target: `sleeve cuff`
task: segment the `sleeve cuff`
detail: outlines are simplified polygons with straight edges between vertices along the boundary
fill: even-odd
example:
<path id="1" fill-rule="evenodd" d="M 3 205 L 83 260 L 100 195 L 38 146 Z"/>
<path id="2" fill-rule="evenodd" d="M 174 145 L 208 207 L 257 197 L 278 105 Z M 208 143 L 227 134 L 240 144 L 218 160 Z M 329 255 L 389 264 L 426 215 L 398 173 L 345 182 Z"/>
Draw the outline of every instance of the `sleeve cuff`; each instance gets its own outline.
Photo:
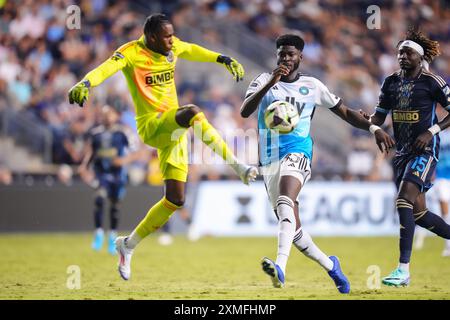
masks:
<path id="1" fill-rule="evenodd" d="M 331 109 L 337 108 L 336 109 L 340 107 L 341 106 L 343 102 L 342 103 L 342 99 L 338 99 L 340 100 L 336 103 L 337 104 L 330 108 Z"/>
<path id="2" fill-rule="evenodd" d="M 391 111 L 390 110 L 381 108 L 379 107 L 377 107 L 376 106 L 375 111 L 378 112 L 385 114 L 387 114 Z"/>

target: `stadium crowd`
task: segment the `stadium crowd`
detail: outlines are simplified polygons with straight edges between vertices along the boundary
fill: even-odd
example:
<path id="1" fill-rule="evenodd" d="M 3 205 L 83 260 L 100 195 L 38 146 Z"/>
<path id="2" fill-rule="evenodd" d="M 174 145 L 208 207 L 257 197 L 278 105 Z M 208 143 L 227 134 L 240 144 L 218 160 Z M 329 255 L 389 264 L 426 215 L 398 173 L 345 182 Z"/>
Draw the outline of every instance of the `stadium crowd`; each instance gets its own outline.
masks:
<path id="1" fill-rule="evenodd" d="M 111 104 L 122 110 L 122 123 L 135 128 L 131 99 L 123 76 L 119 73 L 110 78 L 92 96 L 87 106 L 79 108 L 68 103 L 67 92 L 84 74 L 102 62 L 121 44 L 141 36 L 144 17 L 154 10 L 162 11 L 171 17 L 176 30 L 188 25 L 194 28 L 203 19 L 215 19 L 245 26 L 258 37 L 273 41 L 280 34 L 294 30 L 300 31 L 305 40 L 304 60 L 305 68 L 324 82 L 351 107 L 371 112 L 376 104 L 382 79 L 397 69 L 395 46 L 409 25 L 417 25 L 433 39 L 440 41 L 442 54 L 430 68 L 450 82 L 450 8 L 447 2 L 426 0 L 376 1 L 310 0 L 306 1 L 282 0 L 151 1 L 85 0 L 75 2 L 81 9 L 81 29 L 67 28 L 68 7 L 74 2 L 66 0 L 24 0 L 20 1 L 6 1 L 0 9 L 0 112 L 7 109 L 15 113 L 25 114 L 36 122 L 50 129 L 53 137 L 52 160 L 55 164 L 77 165 L 82 160 L 87 130 L 98 123 L 100 107 L 106 103 Z M 256 127 L 256 119 L 242 119 L 238 113 L 244 93 L 225 94 L 220 87 L 210 86 L 206 81 L 193 85 L 180 72 L 176 77 L 180 104 L 195 103 L 202 107 L 213 124 L 224 133 L 229 133 L 238 128 L 248 129 Z M 377 153 L 375 145 L 369 135 L 355 131 L 348 134 L 352 136 L 352 150 L 349 154 L 347 168 L 339 177 L 345 179 L 390 180 L 390 169 L 386 160 Z M 228 168 L 213 160 L 214 166 L 192 165 L 191 179 L 209 178 L 216 179 L 232 176 Z M 135 166 L 149 172 L 147 182 L 159 184 L 155 153 L 151 151 Z M 367 30 L 367 7 L 374 4 L 382 7 L 380 29 Z M 317 179 L 332 161 L 332 153 L 320 149 L 315 154 L 315 176 Z M 256 163 L 257 149 L 253 148 L 246 161 Z M 220 42 L 221 33 L 212 36 Z M 205 37 L 212 37 L 211 33 L 205 32 Z M 235 143 L 239 149 L 246 147 Z"/>

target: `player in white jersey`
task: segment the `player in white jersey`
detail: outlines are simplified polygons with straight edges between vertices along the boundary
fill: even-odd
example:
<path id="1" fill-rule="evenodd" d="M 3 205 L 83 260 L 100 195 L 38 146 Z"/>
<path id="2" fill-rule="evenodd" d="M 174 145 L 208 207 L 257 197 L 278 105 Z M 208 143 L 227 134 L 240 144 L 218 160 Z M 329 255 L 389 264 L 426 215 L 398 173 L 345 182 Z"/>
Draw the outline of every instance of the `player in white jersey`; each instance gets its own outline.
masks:
<path id="1" fill-rule="evenodd" d="M 286 266 L 292 244 L 296 246 L 298 250 L 321 265 L 329 273 L 340 293 L 348 293 L 350 289 L 350 283 L 342 271 L 337 257 L 325 255 L 314 243 L 309 235 L 300 224 L 298 209 L 298 201 L 300 190 L 310 178 L 313 141 L 310 136 L 310 126 L 315 107 L 327 108 L 347 122 L 358 128 L 369 130 L 375 135 L 376 141 L 381 151 L 388 151 L 394 144 L 393 139 L 381 129 L 373 125 L 361 115 L 343 105 L 341 99 L 330 92 L 326 86 L 316 78 L 299 73 L 299 67 L 305 42 L 297 35 L 283 35 L 276 40 L 277 56 L 277 67 L 270 73 L 263 73 L 251 82 L 246 94 L 244 103 L 241 108 L 241 114 L 245 119 L 258 109 L 258 125 L 261 173 L 263 176 L 270 202 L 279 222 L 278 245 L 278 251 L 276 261 L 265 257 L 262 261 L 263 270 L 270 276 L 275 287 L 284 287 Z M 264 121 L 264 113 L 266 108 L 276 100 L 288 101 L 298 108 L 300 116 L 300 120 L 294 131 L 288 134 L 278 135 L 266 128 Z"/>
<path id="2" fill-rule="evenodd" d="M 438 202 L 442 218 L 450 225 L 449 205 L 450 197 L 450 132 L 445 130 L 439 133 L 440 141 L 439 161 L 436 167 L 436 174 L 434 182 L 434 192 L 430 194 L 431 202 Z M 425 229 L 419 229 L 416 236 L 414 245 L 415 249 L 422 249 L 427 232 Z M 441 256 L 450 257 L 450 240 L 445 240 L 445 246 Z"/>

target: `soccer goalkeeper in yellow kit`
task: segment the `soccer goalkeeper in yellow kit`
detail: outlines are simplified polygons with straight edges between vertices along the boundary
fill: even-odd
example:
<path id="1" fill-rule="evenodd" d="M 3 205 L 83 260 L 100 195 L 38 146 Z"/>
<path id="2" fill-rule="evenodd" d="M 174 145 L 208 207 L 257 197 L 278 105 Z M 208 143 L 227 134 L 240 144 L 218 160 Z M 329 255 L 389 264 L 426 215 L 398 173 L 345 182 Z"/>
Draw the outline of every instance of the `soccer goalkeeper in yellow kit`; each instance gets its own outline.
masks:
<path id="1" fill-rule="evenodd" d="M 116 238 L 116 248 L 119 254 L 119 273 L 123 279 L 128 280 L 131 275 L 131 259 L 133 250 L 142 239 L 165 224 L 173 212 L 183 206 L 188 169 L 187 140 L 186 135 L 187 129 L 195 124 L 200 130 L 194 130 L 194 134 L 224 159 L 234 170 L 245 184 L 255 179 L 258 171 L 256 167 L 248 166 L 239 162 L 215 129 L 208 121 L 200 108 L 192 104 L 179 107 L 174 79 L 175 66 L 178 58 L 202 62 L 216 62 L 225 66 L 232 74 L 236 81 L 242 80 L 245 70 L 236 60 L 193 44 L 184 42 L 174 36 L 173 26 L 164 14 L 155 14 L 148 17 L 144 25 L 144 35 L 137 40 L 129 42 L 120 47 L 109 59 L 88 74 L 69 91 L 69 102 L 78 104 L 82 107 L 88 98 L 89 88 L 97 86 L 120 69 L 124 74 L 136 108 L 136 117 L 138 133 L 145 143 L 157 149 L 165 185 L 165 196 L 149 210 L 146 216 L 129 236 Z"/>

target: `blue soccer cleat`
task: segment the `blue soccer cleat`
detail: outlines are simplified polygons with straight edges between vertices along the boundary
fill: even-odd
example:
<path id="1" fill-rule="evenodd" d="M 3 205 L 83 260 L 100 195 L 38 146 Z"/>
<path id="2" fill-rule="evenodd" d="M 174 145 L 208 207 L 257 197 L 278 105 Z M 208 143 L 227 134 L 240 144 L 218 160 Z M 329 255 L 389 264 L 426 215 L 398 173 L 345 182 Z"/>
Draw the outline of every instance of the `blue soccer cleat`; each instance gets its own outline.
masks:
<path id="1" fill-rule="evenodd" d="M 104 234 L 103 230 L 99 229 L 101 230 L 96 230 L 94 235 L 94 239 L 92 243 L 92 249 L 94 249 L 96 251 L 100 251 L 102 248 L 104 240 Z"/>
<path id="2" fill-rule="evenodd" d="M 116 255 L 117 252 L 116 249 L 115 239 L 117 238 L 117 233 L 115 232 L 111 232 L 109 233 L 108 244 L 108 250 L 109 254 L 114 255 Z"/>
<path id="3" fill-rule="evenodd" d="M 398 287 L 404 286 L 408 286 L 410 282 L 410 277 L 409 273 L 398 268 L 397 268 L 386 277 L 385 276 L 382 280 L 383 285 Z"/>
<path id="4" fill-rule="evenodd" d="M 329 258 L 333 261 L 334 265 L 332 270 L 328 272 L 329 275 L 333 280 L 339 292 L 343 294 L 346 294 L 350 292 L 350 284 L 347 278 L 342 271 L 340 265 L 338 258 L 335 256 L 330 256 Z"/>
<path id="5" fill-rule="evenodd" d="M 283 272 L 279 266 L 273 261 L 270 259 L 266 257 L 264 257 L 261 262 L 262 268 L 265 273 L 270 276 L 274 287 L 276 288 L 280 288 L 284 287 L 285 277 Z"/>

